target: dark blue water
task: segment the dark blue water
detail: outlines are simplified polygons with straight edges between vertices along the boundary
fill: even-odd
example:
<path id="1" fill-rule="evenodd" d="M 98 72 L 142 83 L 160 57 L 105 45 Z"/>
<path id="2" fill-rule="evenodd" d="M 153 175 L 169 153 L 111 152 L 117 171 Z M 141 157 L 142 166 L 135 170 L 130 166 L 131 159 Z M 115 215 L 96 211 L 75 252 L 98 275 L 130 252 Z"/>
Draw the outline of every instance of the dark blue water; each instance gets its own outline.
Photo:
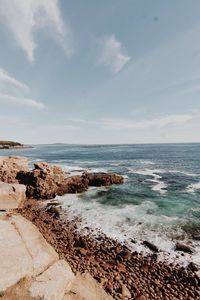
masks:
<path id="1" fill-rule="evenodd" d="M 136 237 L 141 239 L 147 238 L 161 245 L 166 251 L 170 251 L 173 246 L 174 239 L 183 239 L 198 248 L 198 243 L 192 240 L 188 232 L 200 230 L 200 144 L 166 144 L 132 145 L 71 145 L 56 144 L 52 145 L 38 145 L 30 149 L 8 150 L 1 150 L 1 155 L 20 155 L 28 157 L 31 163 L 37 160 L 41 160 L 49 163 L 61 165 L 65 170 L 75 174 L 84 170 L 97 171 L 114 172 L 125 176 L 125 184 L 118 186 L 114 186 L 109 188 L 93 189 L 79 196 L 66 196 L 61 198 L 64 207 L 70 209 L 72 213 L 81 215 L 85 221 L 94 227 L 100 228 L 109 235 L 123 240 Z"/>

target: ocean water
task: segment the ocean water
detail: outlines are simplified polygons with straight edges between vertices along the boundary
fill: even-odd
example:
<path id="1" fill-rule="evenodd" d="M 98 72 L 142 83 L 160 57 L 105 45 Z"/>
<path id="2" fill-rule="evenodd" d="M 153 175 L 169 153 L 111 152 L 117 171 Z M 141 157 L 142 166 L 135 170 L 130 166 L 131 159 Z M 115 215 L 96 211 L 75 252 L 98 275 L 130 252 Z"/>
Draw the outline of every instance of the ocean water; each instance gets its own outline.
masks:
<path id="1" fill-rule="evenodd" d="M 71 217 L 79 216 L 83 219 L 82 227 L 89 226 L 123 242 L 128 243 L 134 250 L 148 252 L 149 250 L 142 245 L 142 241 L 147 240 L 160 247 L 162 259 L 166 259 L 172 262 L 178 262 L 185 264 L 192 260 L 200 264 L 200 241 L 194 240 L 192 234 L 200 234 L 200 144 L 160 144 L 138 145 L 73 145 L 55 144 L 53 145 L 37 145 L 30 149 L 8 150 L 1 150 L 0 155 L 20 155 L 28 157 L 31 165 L 34 161 L 44 161 L 60 166 L 72 174 L 81 174 L 84 170 L 95 172 L 113 172 L 124 176 L 125 180 L 124 185 L 100 188 L 92 188 L 80 195 L 66 195 L 58 198 L 63 207 L 67 209 Z M 192 258 L 189 254 L 182 255 L 173 250 L 177 240 L 194 247 L 196 251 Z M 133 239 L 137 243 L 132 243 Z"/>

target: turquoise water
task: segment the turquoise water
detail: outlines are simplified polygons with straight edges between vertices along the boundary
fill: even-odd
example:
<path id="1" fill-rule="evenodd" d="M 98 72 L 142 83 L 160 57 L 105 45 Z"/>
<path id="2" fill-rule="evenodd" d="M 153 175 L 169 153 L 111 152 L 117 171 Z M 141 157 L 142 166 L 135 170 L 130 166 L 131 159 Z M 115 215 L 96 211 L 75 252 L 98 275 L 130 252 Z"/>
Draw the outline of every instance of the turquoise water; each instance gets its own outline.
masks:
<path id="1" fill-rule="evenodd" d="M 63 205 L 74 214 L 82 216 L 86 224 L 99 228 L 107 234 L 114 237 L 124 240 L 133 238 L 140 239 L 148 239 L 159 244 L 164 250 L 169 252 L 173 247 L 174 239 L 181 239 L 189 243 L 198 248 L 198 242 L 193 241 L 191 236 L 188 232 L 200 233 L 200 144 L 169 144 L 135 145 L 100 145 L 88 146 L 55 144 L 53 145 L 38 145 L 31 149 L 11 150 L 2 150 L 1 155 L 21 155 L 26 156 L 30 159 L 30 163 L 37 160 L 45 161 L 62 166 L 65 170 L 75 174 L 81 173 L 83 170 L 113 172 L 123 175 L 125 178 L 125 184 L 118 186 L 113 186 L 109 188 L 104 188 L 92 189 L 85 193 L 79 196 L 65 196 L 59 199 Z"/>

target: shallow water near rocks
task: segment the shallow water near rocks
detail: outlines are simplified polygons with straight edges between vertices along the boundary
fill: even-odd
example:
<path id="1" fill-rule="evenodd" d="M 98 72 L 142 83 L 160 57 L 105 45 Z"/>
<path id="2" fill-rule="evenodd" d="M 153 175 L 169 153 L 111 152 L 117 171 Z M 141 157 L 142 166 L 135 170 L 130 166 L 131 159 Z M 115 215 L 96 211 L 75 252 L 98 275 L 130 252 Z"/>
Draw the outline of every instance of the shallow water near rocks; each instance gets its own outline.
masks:
<path id="1" fill-rule="evenodd" d="M 72 174 L 80 174 L 85 170 L 93 172 L 114 172 L 124 176 L 126 182 L 122 185 L 105 188 L 94 188 L 80 195 L 66 195 L 59 198 L 64 208 L 68 209 L 72 216 L 80 216 L 83 221 L 83 226 L 90 226 L 101 230 L 108 235 L 122 241 L 137 240 L 136 244 L 129 244 L 140 251 L 150 251 L 141 244 L 144 239 L 152 242 L 162 250 L 162 255 L 173 262 L 178 261 L 184 264 L 191 260 L 190 255 L 175 252 L 174 247 L 177 240 L 192 246 L 196 249 L 196 253 L 192 256 L 193 261 L 200 263 L 200 242 L 192 237 L 200 235 L 200 144 L 116 145 L 88 146 L 56 144 L 53 145 L 38 145 L 31 149 L 1 150 L 1 155 L 20 155 L 27 156 L 31 163 L 37 160 L 59 165 Z"/>

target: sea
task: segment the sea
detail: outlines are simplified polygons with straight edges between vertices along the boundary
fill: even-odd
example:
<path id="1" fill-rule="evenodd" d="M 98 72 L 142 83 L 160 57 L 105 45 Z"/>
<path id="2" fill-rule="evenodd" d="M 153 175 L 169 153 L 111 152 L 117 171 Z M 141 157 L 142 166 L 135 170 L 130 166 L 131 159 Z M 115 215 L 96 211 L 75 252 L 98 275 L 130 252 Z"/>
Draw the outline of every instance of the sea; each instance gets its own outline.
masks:
<path id="1" fill-rule="evenodd" d="M 193 144 L 150 144 L 116 145 L 71 145 L 65 144 L 33 145 L 33 148 L 9 150 L 1 150 L 0 155 L 17 155 L 26 156 L 29 160 L 30 165 L 37 161 L 43 161 L 60 166 L 69 174 L 73 175 L 80 174 L 85 171 L 92 172 L 112 172 L 124 176 L 124 184 L 98 188 L 90 188 L 86 193 L 71 195 L 56 197 L 71 218 L 80 217 L 82 221 L 80 230 L 89 227 L 96 235 L 100 232 L 130 246 L 133 250 L 149 254 L 149 249 L 143 245 L 143 241 L 150 241 L 160 249 L 159 258 L 174 264 L 178 263 L 184 265 L 191 261 L 200 264 L 200 228 L 200 143 Z M 177 241 L 193 247 L 195 251 L 193 255 L 185 254 L 175 251 Z"/>

